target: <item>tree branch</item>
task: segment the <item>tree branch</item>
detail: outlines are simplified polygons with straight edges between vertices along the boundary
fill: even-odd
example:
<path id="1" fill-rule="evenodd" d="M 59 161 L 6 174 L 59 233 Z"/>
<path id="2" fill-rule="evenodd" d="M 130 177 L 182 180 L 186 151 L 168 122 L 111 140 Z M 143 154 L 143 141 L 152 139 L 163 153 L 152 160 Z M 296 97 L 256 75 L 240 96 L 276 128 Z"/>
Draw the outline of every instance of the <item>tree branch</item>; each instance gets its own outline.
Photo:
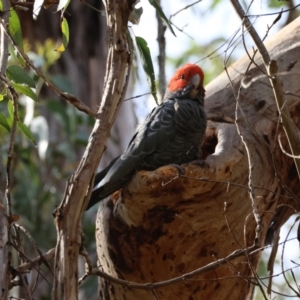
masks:
<path id="1" fill-rule="evenodd" d="M 169 280 L 162 281 L 155 283 L 149 283 L 141 284 L 120 279 L 114 277 L 107 274 L 107 273 L 103 272 L 98 269 L 93 269 L 91 274 L 96 275 L 105 279 L 111 282 L 119 284 L 126 287 L 131 288 L 147 290 L 151 290 L 156 289 L 162 287 L 169 286 L 186 280 L 191 279 L 198 275 L 202 274 L 206 272 L 214 270 L 221 266 L 226 264 L 231 261 L 237 258 L 242 256 L 254 254 L 259 248 L 254 245 L 246 249 L 239 249 L 235 251 L 226 257 L 217 260 L 193 271 Z"/>
<path id="2" fill-rule="evenodd" d="M 285 101 L 282 91 L 281 93 L 282 87 L 281 81 L 277 78 L 278 68 L 276 61 L 271 59 L 267 50 L 249 19 L 246 15 L 243 9 L 238 0 L 230 0 L 236 11 L 246 26 L 261 55 L 268 74 L 269 78 L 273 91 L 278 111 L 280 115 L 281 121 L 289 143 L 291 149 L 292 155 L 296 156 L 300 154 L 300 140 L 297 128 L 291 118 L 289 110 L 287 105 L 285 105 Z M 300 160 L 294 157 L 294 160 L 298 175 L 300 179 Z"/>
<path id="3" fill-rule="evenodd" d="M 8 244 L 7 246 L 8 238 L 8 225 L 9 225 L 7 217 L 5 213 L 3 205 L 4 201 L 3 193 L 0 190 L 0 265 L 2 266 L 0 272 L 0 299 L 2 300 L 6 300 L 8 296 L 9 284 L 9 280 L 8 271 L 10 264 L 9 255 Z"/>
<path id="4" fill-rule="evenodd" d="M 55 248 L 52 248 L 43 255 L 40 255 L 28 262 L 22 264 L 15 268 L 14 268 L 17 272 L 21 273 L 25 273 L 29 271 L 38 264 L 41 264 L 42 262 L 46 262 L 50 260 L 54 257 L 55 252 Z"/>
<path id="5" fill-rule="evenodd" d="M 129 0 L 125 1 L 109 0 L 105 2 L 108 29 L 109 51 L 108 55 L 103 98 L 97 115 L 98 119 L 90 136 L 88 145 L 76 171 L 66 186 L 65 194 L 60 205 L 54 213 L 56 229 L 57 229 L 57 241 L 55 257 L 55 271 L 53 291 L 53 299 L 58 300 L 78 299 L 78 258 L 81 245 L 81 221 L 82 215 L 89 200 L 94 173 L 98 165 L 104 149 L 109 133 L 125 94 L 129 78 L 131 63 L 131 57 L 128 51 L 127 36 L 127 30 L 128 18 L 131 11 L 133 3 Z"/>

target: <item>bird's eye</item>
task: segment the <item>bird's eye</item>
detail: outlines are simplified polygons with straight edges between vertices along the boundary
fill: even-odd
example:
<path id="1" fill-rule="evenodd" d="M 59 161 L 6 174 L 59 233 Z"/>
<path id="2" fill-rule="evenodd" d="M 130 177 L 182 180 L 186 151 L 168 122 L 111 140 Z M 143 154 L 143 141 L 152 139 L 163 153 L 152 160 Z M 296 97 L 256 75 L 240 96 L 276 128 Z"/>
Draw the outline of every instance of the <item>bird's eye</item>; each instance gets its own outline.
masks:
<path id="1" fill-rule="evenodd" d="M 180 78 L 183 79 L 186 77 L 183 75 L 181 75 Z"/>

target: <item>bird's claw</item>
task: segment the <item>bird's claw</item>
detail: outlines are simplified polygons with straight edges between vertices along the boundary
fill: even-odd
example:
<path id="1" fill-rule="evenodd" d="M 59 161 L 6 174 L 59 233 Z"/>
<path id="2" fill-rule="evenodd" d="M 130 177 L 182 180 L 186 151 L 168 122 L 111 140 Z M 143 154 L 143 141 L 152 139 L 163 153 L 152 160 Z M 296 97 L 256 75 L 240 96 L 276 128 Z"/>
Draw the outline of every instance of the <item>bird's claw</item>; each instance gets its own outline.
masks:
<path id="1" fill-rule="evenodd" d="M 171 166 L 176 168 L 180 176 L 181 175 L 185 175 L 185 168 L 180 165 L 176 164 L 170 164 L 167 166 Z"/>
<path id="2" fill-rule="evenodd" d="M 202 168 L 207 168 L 207 169 L 209 168 L 209 164 L 207 163 L 203 160 L 194 160 L 196 161 L 192 161 L 190 164 L 196 165 L 201 167 Z"/>

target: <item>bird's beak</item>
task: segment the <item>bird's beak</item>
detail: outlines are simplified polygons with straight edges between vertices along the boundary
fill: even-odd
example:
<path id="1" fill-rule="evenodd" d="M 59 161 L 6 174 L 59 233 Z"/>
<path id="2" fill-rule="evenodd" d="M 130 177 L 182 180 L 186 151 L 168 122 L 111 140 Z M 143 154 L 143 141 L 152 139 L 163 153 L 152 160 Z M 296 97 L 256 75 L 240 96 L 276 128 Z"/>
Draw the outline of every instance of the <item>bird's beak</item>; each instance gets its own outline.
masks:
<path id="1" fill-rule="evenodd" d="M 198 87 L 200 83 L 201 79 L 199 74 L 195 74 L 191 79 L 191 81 L 190 81 L 194 86 L 195 88 L 199 88 Z"/>

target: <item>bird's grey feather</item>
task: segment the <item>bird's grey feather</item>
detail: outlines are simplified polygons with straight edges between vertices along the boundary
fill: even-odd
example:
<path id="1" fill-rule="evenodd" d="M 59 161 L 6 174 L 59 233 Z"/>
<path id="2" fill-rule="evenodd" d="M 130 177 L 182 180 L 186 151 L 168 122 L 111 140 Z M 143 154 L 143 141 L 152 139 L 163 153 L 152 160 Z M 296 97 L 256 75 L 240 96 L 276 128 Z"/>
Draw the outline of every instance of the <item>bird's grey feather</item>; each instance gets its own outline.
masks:
<path id="1" fill-rule="evenodd" d="M 165 100 L 152 111 L 144 122 L 138 129 L 124 153 L 112 164 L 105 171 L 102 176 L 96 178 L 95 185 L 88 208 L 122 187 L 129 181 L 136 170 L 154 170 L 164 165 L 171 164 L 181 164 L 190 162 L 199 158 L 200 154 L 199 146 L 202 142 L 204 137 L 206 126 L 206 116 L 203 104 L 203 96 L 201 92 L 197 99 L 192 99 L 176 97 L 170 93 L 166 95 Z"/>

